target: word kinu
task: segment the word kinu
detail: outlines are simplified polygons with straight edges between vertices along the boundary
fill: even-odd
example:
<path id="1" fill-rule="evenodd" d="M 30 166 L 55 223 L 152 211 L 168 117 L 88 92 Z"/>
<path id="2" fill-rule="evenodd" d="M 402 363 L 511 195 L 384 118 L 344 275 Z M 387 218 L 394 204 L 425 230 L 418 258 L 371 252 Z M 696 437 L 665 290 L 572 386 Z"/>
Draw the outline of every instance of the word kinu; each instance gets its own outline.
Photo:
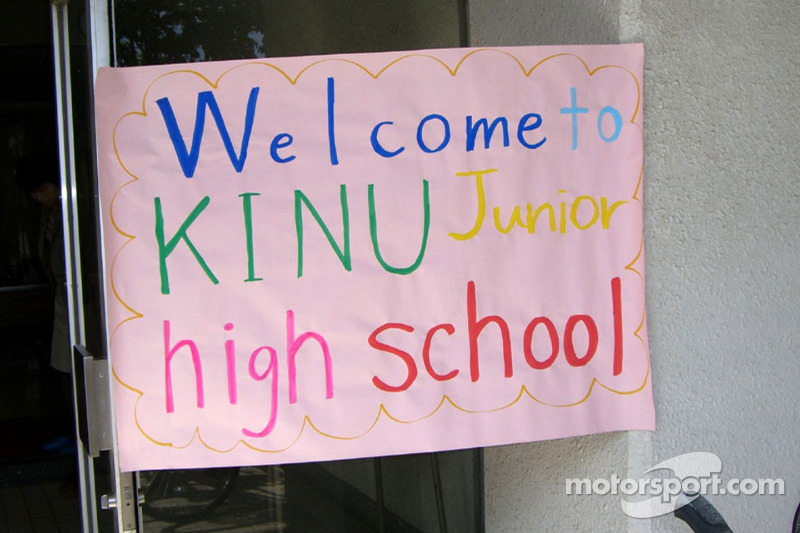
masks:
<path id="1" fill-rule="evenodd" d="M 179 226 L 178 230 L 168 239 L 166 235 L 163 210 L 160 197 L 154 198 L 155 216 L 155 235 L 158 247 L 161 294 L 170 294 L 170 289 L 167 259 L 181 241 L 186 245 L 200 267 L 213 284 L 219 284 L 218 280 L 196 246 L 192 242 L 188 234 L 188 229 L 210 204 L 210 198 L 205 196 Z M 304 261 L 304 234 L 303 211 L 307 211 L 319 226 L 345 271 L 352 271 L 352 257 L 350 241 L 349 206 L 346 184 L 339 186 L 343 229 L 343 243 L 339 245 L 308 197 L 300 190 L 294 190 L 294 221 L 297 238 L 297 278 L 302 277 Z M 377 219 L 373 183 L 367 186 L 370 237 L 372 250 L 376 260 L 385 271 L 393 274 L 406 275 L 417 269 L 422 262 L 426 250 L 430 225 L 430 210 L 429 189 L 427 180 L 423 180 L 423 226 L 419 251 L 412 265 L 404 267 L 390 265 L 381 254 L 378 236 Z M 244 282 L 263 281 L 262 277 L 256 277 L 254 255 L 254 230 L 252 218 L 252 198 L 261 194 L 249 192 L 240 194 L 247 242 L 245 247 L 247 256 L 248 275 Z"/>

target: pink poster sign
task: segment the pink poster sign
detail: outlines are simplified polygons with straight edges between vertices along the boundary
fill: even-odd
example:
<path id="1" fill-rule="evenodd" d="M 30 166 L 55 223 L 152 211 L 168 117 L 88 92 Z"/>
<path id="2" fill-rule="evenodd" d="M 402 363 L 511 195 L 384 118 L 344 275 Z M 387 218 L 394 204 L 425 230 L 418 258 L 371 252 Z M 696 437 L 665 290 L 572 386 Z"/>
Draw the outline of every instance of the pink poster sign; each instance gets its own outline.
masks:
<path id="1" fill-rule="evenodd" d="M 113 395 L 121 465 L 124 470 L 302 462 L 498 445 L 655 426 L 646 331 L 642 216 L 642 45 L 461 49 L 271 59 L 100 70 L 95 86 L 109 347 L 115 385 Z"/>

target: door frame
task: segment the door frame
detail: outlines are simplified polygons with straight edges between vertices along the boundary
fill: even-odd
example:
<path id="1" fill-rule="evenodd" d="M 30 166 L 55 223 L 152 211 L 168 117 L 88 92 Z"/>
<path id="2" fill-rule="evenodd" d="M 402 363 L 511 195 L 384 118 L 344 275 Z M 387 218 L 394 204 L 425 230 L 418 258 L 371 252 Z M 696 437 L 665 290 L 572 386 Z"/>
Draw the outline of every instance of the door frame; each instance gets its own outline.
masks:
<path id="1" fill-rule="evenodd" d="M 99 224 L 86 228 L 80 228 L 78 214 L 79 200 L 76 169 L 76 133 L 73 112 L 73 98 L 86 98 L 91 111 L 93 99 L 92 82 L 84 95 L 72 91 L 79 86 L 73 83 L 70 32 L 70 0 L 50 0 L 59 159 L 61 182 L 62 221 L 64 237 L 69 335 L 74 354 L 72 370 L 73 382 L 73 407 L 76 423 L 76 441 L 82 529 L 85 533 L 106 530 L 111 523 L 115 532 L 136 532 L 140 522 L 133 474 L 119 472 L 113 409 L 108 408 L 111 404 L 111 367 L 106 353 L 89 354 L 84 347 L 86 339 L 83 275 L 81 257 L 81 232 L 94 232 L 99 237 Z M 83 9 L 89 72 L 93 82 L 100 67 L 110 66 L 110 20 L 108 3 L 100 0 L 73 0 L 72 5 Z M 90 171 L 95 184 L 97 173 L 94 133 L 90 126 L 89 136 L 92 149 Z M 98 210 L 97 200 L 91 199 L 95 205 L 86 207 Z M 100 494 L 102 486 L 111 490 Z M 99 272 L 101 287 L 103 268 Z"/>

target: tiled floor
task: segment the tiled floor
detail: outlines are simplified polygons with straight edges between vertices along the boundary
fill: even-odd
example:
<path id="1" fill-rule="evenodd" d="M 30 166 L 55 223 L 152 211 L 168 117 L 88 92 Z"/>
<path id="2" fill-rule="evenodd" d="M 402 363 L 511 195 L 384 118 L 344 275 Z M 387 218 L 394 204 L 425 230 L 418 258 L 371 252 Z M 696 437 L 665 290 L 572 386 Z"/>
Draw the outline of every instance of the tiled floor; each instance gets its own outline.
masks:
<path id="1" fill-rule="evenodd" d="M 38 327 L 8 328 L 0 328 L 0 437 L 0 533 L 69 533 L 81 531 L 79 498 L 75 489 L 68 494 L 61 487 L 76 470 L 75 456 L 43 451 L 42 445 L 57 435 L 63 433 L 71 424 L 71 417 L 65 408 L 58 375 L 46 365 L 46 343 Z"/>

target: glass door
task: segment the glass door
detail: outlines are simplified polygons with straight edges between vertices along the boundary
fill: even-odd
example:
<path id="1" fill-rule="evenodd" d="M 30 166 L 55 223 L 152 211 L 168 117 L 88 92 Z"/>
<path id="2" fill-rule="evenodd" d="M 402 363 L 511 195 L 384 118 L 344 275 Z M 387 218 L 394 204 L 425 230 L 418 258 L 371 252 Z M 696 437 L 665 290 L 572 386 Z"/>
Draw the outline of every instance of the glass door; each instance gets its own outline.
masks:
<path id="1" fill-rule="evenodd" d="M 93 392 L 102 389 L 104 343 L 99 269 L 91 101 L 92 76 L 97 49 L 93 46 L 94 20 L 107 21 L 107 16 L 93 17 L 89 1 L 30 2 L 17 0 L 2 3 L 0 58 L 6 82 L 0 94 L 1 133 L 4 149 L 0 158 L 0 183 L 2 202 L 0 279 L 3 397 L 2 432 L 8 445 L 3 448 L 3 505 L 0 529 L 12 531 L 125 531 L 112 514 L 99 513 L 101 496 L 110 493 L 113 465 L 109 465 L 110 445 L 89 446 L 86 412 L 103 404 Z M 75 353 L 96 355 L 96 373 L 86 374 L 82 355 L 74 367 Z"/>
<path id="2" fill-rule="evenodd" d="M 110 370 L 107 359 L 104 327 L 97 185 L 94 144 L 93 82 L 98 66 L 109 63 L 109 39 L 107 9 L 92 0 L 51 0 L 50 17 L 55 92 L 56 130 L 60 187 L 65 294 L 64 311 L 69 343 L 69 360 L 72 379 L 74 422 L 76 426 L 75 450 L 77 463 L 82 527 L 84 531 L 137 531 L 136 495 L 132 474 L 119 475 L 114 455 L 109 390 Z"/>
<path id="3" fill-rule="evenodd" d="M 475 532 L 483 530 L 482 454 L 476 449 L 441 453 L 292 465 L 137 473 L 142 500 L 140 526 L 142 531 L 231 531 L 342 532 L 375 531 L 441 532 L 446 531 Z M 278 1 L 250 0 L 199 0 L 188 2 L 157 0 L 113 0 L 111 18 L 113 30 L 112 64 L 118 67 L 264 57 L 454 47 L 467 45 L 465 1 L 455 0 L 438 2 L 355 0 L 332 2 L 326 0 Z"/>

